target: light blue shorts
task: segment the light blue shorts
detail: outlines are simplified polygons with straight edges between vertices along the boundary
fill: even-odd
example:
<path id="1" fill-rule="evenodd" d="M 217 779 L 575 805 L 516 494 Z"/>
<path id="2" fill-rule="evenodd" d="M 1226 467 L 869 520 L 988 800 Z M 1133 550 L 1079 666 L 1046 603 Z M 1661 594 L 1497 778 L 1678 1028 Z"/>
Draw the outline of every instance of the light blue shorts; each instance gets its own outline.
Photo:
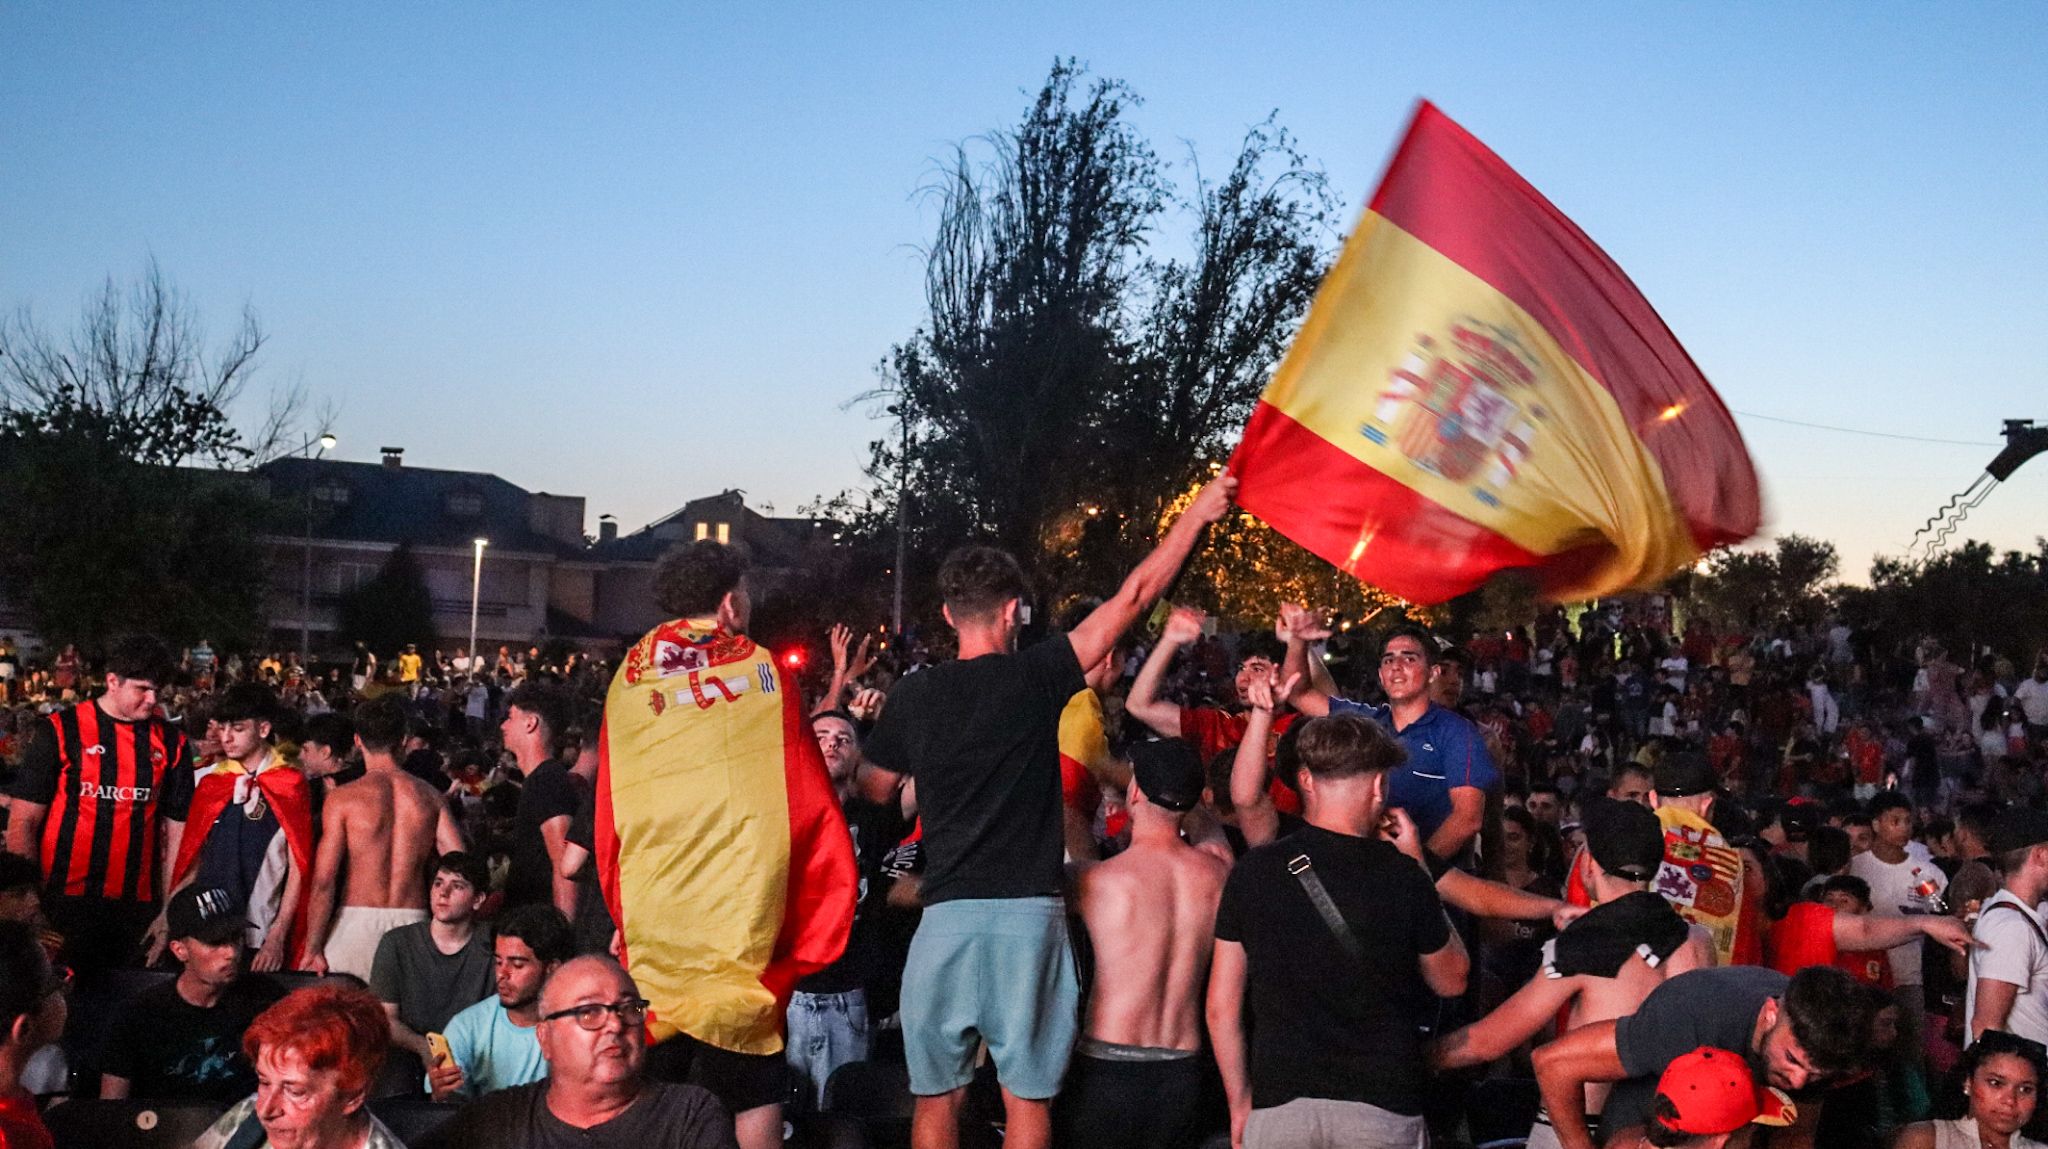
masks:
<path id="1" fill-rule="evenodd" d="M 911 946 L 904 974 L 901 1011 L 911 1090 L 916 1096 L 939 1096 L 971 1082 L 978 1043 L 987 1042 L 1001 1084 L 1017 1098 L 1043 1100 L 1056 1096 L 1079 1032 L 1080 986 L 1070 943 L 1064 902 L 1057 896 L 1013 899 L 971 899 L 943 902 L 926 909 Z"/>

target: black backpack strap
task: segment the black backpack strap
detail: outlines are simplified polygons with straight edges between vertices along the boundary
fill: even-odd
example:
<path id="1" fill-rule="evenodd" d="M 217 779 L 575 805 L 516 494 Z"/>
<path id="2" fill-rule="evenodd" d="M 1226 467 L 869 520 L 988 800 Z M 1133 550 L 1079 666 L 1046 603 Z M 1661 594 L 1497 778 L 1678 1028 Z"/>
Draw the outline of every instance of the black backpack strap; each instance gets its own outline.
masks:
<path id="1" fill-rule="evenodd" d="M 2017 903 L 2009 901 L 1996 901 L 1982 908 L 1980 915 L 1994 909 L 2005 908 L 2020 914 L 2044 948 L 2048 950 L 2048 934 L 2044 934 L 2041 925 Z"/>
<path id="2" fill-rule="evenodd" d="M 1365 960 L 1364 950 L 1313 868 L 1310 858 L 1304 853 L 1290 860 L 1287 866 L 1289 873 L 1295 876 L 1333 936 L 1351 957 L 1362 964 Z"/>

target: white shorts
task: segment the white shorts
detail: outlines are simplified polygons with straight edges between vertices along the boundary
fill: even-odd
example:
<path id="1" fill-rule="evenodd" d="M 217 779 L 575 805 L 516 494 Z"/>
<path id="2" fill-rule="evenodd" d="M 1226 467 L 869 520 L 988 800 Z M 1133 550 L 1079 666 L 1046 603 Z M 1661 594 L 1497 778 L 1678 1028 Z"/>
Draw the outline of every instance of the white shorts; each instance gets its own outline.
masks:
<path id="1" fill-rule="evenodd" d="M 323 952 L 330 973 L 346 973 L 368 983 L 378 944 L 388 930 L 427 920 L 429 913 L 422 909 L 356 907 L 343 906 L 338 911 Z"/>

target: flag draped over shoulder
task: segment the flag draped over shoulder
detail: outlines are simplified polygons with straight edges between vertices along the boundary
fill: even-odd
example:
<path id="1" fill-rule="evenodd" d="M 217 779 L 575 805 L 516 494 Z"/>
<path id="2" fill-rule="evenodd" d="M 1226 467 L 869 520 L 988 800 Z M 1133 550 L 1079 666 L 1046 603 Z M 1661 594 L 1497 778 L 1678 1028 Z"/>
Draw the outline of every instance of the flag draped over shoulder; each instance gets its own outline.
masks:
<path id="1" fill-rule="evenodd" d="M 782 1011 L 797 980 L 839 958 L 852 925 L 858 883 L 851 838 L 798 697 L 768 651 L 705 620 L 674 620 L 654 629 L 631 648 L 607 695 L 596 796 L 595 845 L 601 885 L 624 942 L 624 962 L 651 1005 L 649 1027 L 656 1041 L 684 1033 L 718 1048 L 755 1055 L 780 1052 Z"/>
<path id="2" fill-rule="evenodd" d="M 199 860 L 203 847 L 222 811 L 246 797 L 253 787 L 276 815 L 290 858 L 302 877 L 287 942 L 286 959 L 293 969 L 303 960 L 314 875 L 314 828 L 310 783 L 299 770 L 280 760 L 254 775 L 233 760 L 222 761 L 199 774 L 187 819 L 187 829 L 172 867 L 172 886 L 182 881 Z"/>
<path id="3" fill-rule="evenodd" d="M 1424 101 L 1361 221 L 1319 289 L 1303 327 L 1256 408 L 1230 467 L 1240 480 L 1238 502 L 1284 535 L 1361 579 L 1416 603 L 1437 603 L 1475 588 L 1497 571 L 1523 567 L 1553 598 L 1582 598 L 1655 585 L 1713 547 L 1750 537 L 1762 517 L 1757 479 L 1738 429 L 1698 368 L 1624 272 L 1565 216 L 1473 136 Z"/>

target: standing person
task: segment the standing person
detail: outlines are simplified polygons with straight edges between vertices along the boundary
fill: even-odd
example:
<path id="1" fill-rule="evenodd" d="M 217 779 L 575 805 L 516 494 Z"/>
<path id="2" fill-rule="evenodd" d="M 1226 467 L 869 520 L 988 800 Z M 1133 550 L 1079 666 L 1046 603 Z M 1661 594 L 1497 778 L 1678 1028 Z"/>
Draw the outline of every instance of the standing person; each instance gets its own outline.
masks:
<path id="1" fill-rule="evenodd" d="M 1101 661 L 1124 631 L 1164 593 L 1209 524 L 1226 513 L 1237 480 L 1226 475 L 1208 484 L 1116 593 L 1071 631 L 1017 651 L 1026 581 L 1014 558 L 990 547 L 955 550 L 939 572 L 944 615 L 958 636 L 958 658 L 907 677 L 894 690 L 866 749 L 871 762 L 915 779 L 924 832 L 923 916 L 905 969 L 903 1020 L 912 1091 L 917 1097 L 912 1139 L 919 1149 L 946 1149 L 958 1143 L 959 1122 L 980 1039 L 987 1042 L 1003 1092 L 1010 1149 L 1040 1149 L 1050 1142 L 1050 1110 L 1076 1037 L 1079 985 L 1067 939 L 1063 886 L 1057 722 L 1070 699 L 1085 686 L 1083 670 Z"/>
<path id="2" fill-rule="evenodd" d="M 1383 640 L 1378 680 L 1389 701 L 1383 706 L 1372 706 L 1329 695 L 1307 679 L 1307 646 L 1298 639 L 1289 641 L 1283 676 L 1304 675 L 1293 704 L 1306 715 L 1356 712 L 1391 730 L 1406 752 L 1406 759 L 1389 780 L 1388 805 L 1406 810 L 1415 821 L 1431 854 L 1471 869 L 1470 848 L 1478 835 L 1489 792 L 1499 789 L 1500 775 L 1480 731 L 1470 720 L 1432 700 L 1430 690 L 1438 648 L 1431 636 L 1416 627 L 1398 627 Z"/>
<path id="3" fill-rule="evenodd" d="M 1465 991 L 1469 961 L 1427 873 L 1379 837 L 1391 773 L 1402 761 L 1402 749 L 1381 727 L 1354 713 L 1310 720 L 1297 735 L 1305 829 L 1247 853 L 1231 873 L 1221 898 L 1206 1009 L 1209 1033 L 1230 1106 L 1232 1143 L 1247 1149 L 1354 1146 L 1419 1149 L 1428 1141 L 1423 1111 L 1425 1079 L 1418 1027 L 1437 997 L 1456 997 Z M 1244 1020 L 1247 1003 L 1258 1020 L 1247 1056 Z"/>
<path id="4" fill-rule="evenodd" d="M 464 842 L 450 809 L 436 788 L 404 771 L 395 757 L 409 722 L 403 702 L 388 696 L 358 705 L 354 713 L 355 741 L 364 759 L 365 776 L 336 789 L 325 801 L 311 906 L 307 954 L 301 968 L 317 973 L 340 972 L 368 981 L 381 939 L 387 931 L 425 921 L 429 915 L 428 884 L 434 857 L 461 852 Z"/>
<path id="5" fill-rule="evenodd" d="M 6 850 L 39 862 L 46 881 L 44 910 L 53 927 L 67 939 L 66 961 L 86 975 L 138 958 L 179 849 L 192 795 L 191 755 L 185 736 L 155 716 L 158 687 L 170 670 L 170 653 L 159 640 L 140 636 L 117 643 L 106 662 L 105 691 L 97 698 L 51 714 L 35 732 L 12 783 Z"/>
<path id="6" fill-rule="evenodd" d="M 2037 657 L 2031 676 L 2016 685 L 2011 699 L 2020 709 L 2024 725 L 2026 742 L 2030 746 L 2048 744 L 2048 651 Z"/>
<path id="7" fill-rule="evenodd" d="M 501 724 L 502 741 L 524 779 L 511 841 L 511 870 L 505 888 L 507 906 L 545 904 L 554 906 L 565 918 L 574 921 L 576 886 L 560 865 L 570 826 L 581 800 L 577 782 L 557 756 L 558 744 L 570 725 L 572 713 L 568 698 L 558 687 L 532 680 L 513 690 L 507 701 L 507 713 Z"/>
<path id="8" fill-rule="evenodd" d="M 1140 669 L 1125 704 L 1125 712 L 1162 737 L 1180 738 L 1192 745 L 1205 762 L 1243 742 L 1249 718 L 1249 684 L 1271 679 L 1277 663 L 1260 647 L 1249 647 L 1237 666 L 1232 683 L 1237 710 L 1226 710 L 1210 706 L 1182 706 L 1165 697 L 1168 674 L 1178 653 L 1202 640 L 1203 617 L 1193 610 L 1176 610 L 1169 616 L 1156 645 Z M 1272 725 L 1271 738 L 1281 736 L 1298 715 L 1289 711 L 1277 717 Z M 1284 812 L 1299 812 L 1290 801 Z"/>
<path id="9" fill-rule="evenodd" d="M 351 684 L 355 693 L 361 695 L 376 681 L 378 660 L 365 642 L 359 640 L 355 645 L 355 652 L 351 669 Z"/>
<path id="10" fill-rule="evenodd" d="M 397 659 L 397 665 L 400 684 L 409 697 L 417 697 L 421 686 L 422 668 L 423 660 L 417 649 L 415 644 L 408 643 Z"/>
<path id="11" fill-rule="evenodd" d="M 212 716 L 223 756 L 200 776 L 191 804 L 191 832 L 183 836 L 173 872 L 174 889 L 188 885 L 224 890 L 246 916 L 249 945 L 256 951 L 250 969 L 266 973 L 294 967 L 304 953 L 313 839 L 310 791 L 304 776 L 275 752 L 276 699 L 270 688 L 258 683 L 239 683 L 225 691 Z M 161 916 L 153 926 L 152 962 L 160 955 L 166 923 Z"/>
<path id="12" fill-rule="evenodd" d="M 1913 808 L 1909 799 L 1894 790 L 1879 794 L 1868 806 L 1872 821 L 1872 848 L 1851 858 L 1848 872 L 1869 884 L 1873 906 L 1887 913 L 1931 913 L 1948 884 L 1946 876 L 1924 851 L 1913 850 Z M 1926 1010 L 1922 964 L 1923 946 L 1917 938 L 1888 950 L 1895 997 L 1901 1010 L 1902 1050 L 1910 1064 L 1919 1064 L 1918 1041 Z"/>
<path id="13" fill-rule="evenodd" d="M 107 1099 L 206 1100 L 229 1104 L 246 1095 L 255 1085 L 255 1072 L 241 1050 L 244 1033 L 254 1018 L 283 994 L 269 978 L 243 976 L 246 917 L 225 890 L 186 886 L 170 898 L 166 914 L 170 953 L 181 965 L 175 980 L 152 987 L 123 1003 L 112 1024 L 101 1068 L 100 1096 Z"/>
<path id="14" fill-rule="evenodd" d="M 21 1085 L 24 1072 L 37 1051 L 62 1036 L 69 1012 L 65 997 L 68 984 L 63 973 L 53 968 L 35 929 L 19 921 L 0 921 L 0 1149 L 52 1149 L 52 1138 L 40 1119 L 36 1098 Z"/>
<path id="15" fill-rule="evenodd" d="M 1703 754 L 1688 750 L 1666 753 L 1655 767 L 1654 807 L 1665 834 L 1665 859 L 1653 888 L 1665 897 L 1686 921 L 1705 926 L 1713 936 L 1719 964 L 1760 964 L 1763 951 L 1763 875 L 1715 827 L 1711 817 L 1719 800 L 1713 767 Z"/>
<path id="16" fill-rule="evenodd" d="M 750 1149 L 773 1149 L 781 1143 L 788 1070 L 781 1024 L 792 984 L 842 956 L 852 928 L 860 880 L 847 827 L 815 739 L 806 731 L 801 689 L 771 652 L 745 636 L 753 604 L 744 557 L 729 546 L 706 540 L 670 551 L 655 568 L 656 598 L 670 618 L 632 645 L 608 690 L 602 733 L 592 843 L 603 890 L 620 930 L 620 954 L 654 1008 L 649 1028 L 659 1043 L 648 1061 L 653 1077 L 703 1084 L 733 1114 L 739 1142 Z"/>
<path id="17" fill-rule="evenodd" d="M 370 988 L 378 995 L 389 1018 L 392 1044 L 419 1059 L 422 1069 L 433 1060 L 427 1033 L 443 1033 L 454 1015 L 489 996 L 494 988 L 494 949 L 490 933 L 476 921 L 476 912 L 489 890 L 489 874 L 480 856 L 457 852 L 436 859 L 430 895 L 430 920 L 393 928 L 380 938 L 369 978 Z"/>
<path id="18" fill-rule="evenodd" d="M 575 956 L 569 924 L 551 906 L 531 905 L 512 910 L 497 921 L 494 943 L 494 978 L 496 994 L 456 1013 L 448 1022 L 445 1033 L 451 1060 L 428 1063 L 428 1085 L 435 1100 L 468 1099 L 534 1081 L 546 1074 L 535 1030 L 540 1017 L 539 1000 L 543 984 L 562 963 Z"/>
<path id="19" fill-rule="evenodd" d="M 1085 1010 L 1083 1032 L 1055 1109 L 1056 1142 L 1067 1149 L 1175 1149 L 1189 1140 L 1207 1070 L 1202 1060 L 1202 992 L 1214 946 L 1215 917 L 1229 865 L 1183 840 L 1180 832 L 1187 813 L 1200 803 L 1205 781 L 1202 763 L 1188 743 L 1171 739 L 1132 745 L 1134 776 L 1126 791 L 1131 824 L 1131 845 L 1112 859 L 1082 868 L 1075 884 L 1078 907 L 1094 952 L 1096 977 Z"/>
<path id="20" fill-rule="evenodd" d="M 1991 829 L 1989 846 L 2000 861 L 2004 877 L 1998 892 L 1982 903 L 1972 933 L 1984 946 L 1970 954 L 1965 1018 L 1967 1043 L 1978 1040 L 1988 1030 L 2002 1030 L 2048 1045 L 2048 931 L 2040 907 L 2048 895 L 2048 813 L 2022 808 L 2003 810 Z"/>

